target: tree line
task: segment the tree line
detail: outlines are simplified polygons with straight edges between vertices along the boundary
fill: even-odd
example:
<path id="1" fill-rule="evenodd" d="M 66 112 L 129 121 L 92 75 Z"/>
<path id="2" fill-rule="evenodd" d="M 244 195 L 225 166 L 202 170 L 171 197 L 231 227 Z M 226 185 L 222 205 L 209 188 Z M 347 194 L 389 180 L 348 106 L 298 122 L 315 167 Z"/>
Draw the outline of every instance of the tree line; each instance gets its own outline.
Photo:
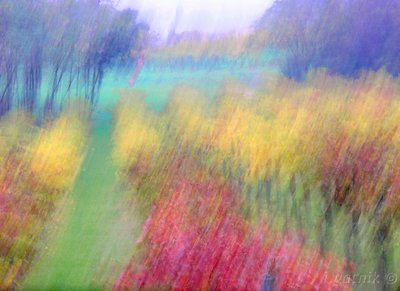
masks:
<path id="1" fill-rule="evenodd" d="M 81 96 L 94 106 L 98 101 L 100 88 L 105 74 L 109 69 L 129 65 L 135 62 L 136 57 L 145 45 L 148 28 L 146 24 L 137 22 L 137 11 L 129 9 L 118 11 L 112 1 L 86 0 L 0 0 L 0 117 L 15 107 L 22 108 L 32 113 L 42 112 L 46 114 L 58 111 L 64 100 L 72 96 Z"/>
<path id="2" fill-rule="evenodd" d="M 350 77 L 357 75 L 362 71 L 384 68 L 393 75 L 398 75 L 400 71 L 400 7 L 400 1 L 394 0 L 382 0 L 378 2 L 373 0 L 277 0 L 271 8 L 267 10 L 257 23 L 257 28 L 268 31 L 272 45 L 282 48 L 286 53 L 286 61 L 283 66 L 283 72 L 288 76 L 302 80 L 310 69 L 325 68 L 331 73 Z"/>

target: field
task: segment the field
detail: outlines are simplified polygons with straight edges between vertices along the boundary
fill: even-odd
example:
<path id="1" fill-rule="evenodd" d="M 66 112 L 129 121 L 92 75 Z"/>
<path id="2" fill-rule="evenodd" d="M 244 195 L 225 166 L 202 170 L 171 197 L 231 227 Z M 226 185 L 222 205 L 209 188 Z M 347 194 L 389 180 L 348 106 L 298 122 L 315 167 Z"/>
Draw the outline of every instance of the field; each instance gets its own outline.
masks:
<path id="1" fill-rule="evenodd" d="M 171 30 L 165 40 L 132 9 L 122 9 L 113 1 L 0 0 L 0 290 L 338 290 L 400 290 L 400 70 L 398 1 L 383 0 L 380 6 L 372 0 L 337 1 L 293 0 L 276 1 L 243 33 L 209 34 L 198 31 L 176 32 L 182 7 L 177 7 Z"/>
<path id="2" fill-rule="evenodd" d="M 117 289 L 165 286 L 213 286 L 240 283 L 218 279 L 220 275 L 236 271 L 228 265 L 247 264 L 249 272 L 230 276 L 240 276 L 244 288 L 255 288 L 272 278 L 282 289 L 318 283 L 328 289 L 373 289 L 371 274 L 392 274 L 399 277 L 399 230 L 395 222 L 398 218 L 395 171 L 398 148 L 397 118 L 400 108 L 395 97 L 398 91 L 396 80 L 383 73 L 371 73 L 359 79 L 355 85 L 343 79 L 329 77 L 320 71 L 303 84 L 288 80 L 278 74 L 260 70 L 242 69 L 242 73 L 230 77 L 227 70 L 209 72 L 205 69 L 196 71 L 165 68 L 157 73 L 145 68 L 134 89 L 105 86 L 103 102 L 89 120 L 91 128 L 84 149 L 80 150 L 82 162 L 75 161 L 69 171 L 77 170 L 77 177 L 73 180 L 49 180 L 46 175 L 37 187 L 46 193 L 67 187 L 69 192 L 41 210 L 52 208 L 51 214 L 41 214 L 36 234 L 29 234 L 33 240 L 24 248 L 21 262 L 27 262 L 31 252 L 35 252 L 34 261 L 27 266 L 18 262 L 12 275 L 16 278 L 28 270 L 24 280 L 15 280 L 7 272 L 4 283 L 21 282 L 19 286 L 26 290 L 41 288 L 63 290 L 78 288 L 99 289 L 113 287 Z M 183 282 L 175 261 L 184 259 L 188 268 L 202 268 L 209 279 L 189 273 Z M 16 134 L 13 143 L 21 143 L 30 120 L 22 120 L 21 135 Z M 384 203 L 376 210 L 384 183 L 391 183 Z M 228 261 L 214 270 L 209 269 L 215 256 Z M 38 149 L 46 153 L 45 143 L 55 143 L 51 136 L 40 140 Z M 239 253 L 223 247 L 227 243 L 239 247 Z M 193 211 L 193 205 L 207 205 L 201 212 Z M 199 227 L 190 233 L 181 223 Z M 376 239 L 383 227 L 386 232 L 382 242 Z M 170 246 L 167 254 L 161 247 L 161 242 Z M 34 158 L 23 156 L 21 160 L 35 162 Z M 40 128 L 29 133 L 40 136 Z M 36 167 L 51 167 L 53 164 L 40 164 Z M 79 118 L 67 113 L 68 120 Z M 118 78 L 109 83 L 118 86 Z M 252 258 L 252 253 L 260 255 L 258 259 Z M 383 258 L 385 263 L 383 267 L 379 263 Z M 33 207 L 28 200 L 27 207 Z"/>

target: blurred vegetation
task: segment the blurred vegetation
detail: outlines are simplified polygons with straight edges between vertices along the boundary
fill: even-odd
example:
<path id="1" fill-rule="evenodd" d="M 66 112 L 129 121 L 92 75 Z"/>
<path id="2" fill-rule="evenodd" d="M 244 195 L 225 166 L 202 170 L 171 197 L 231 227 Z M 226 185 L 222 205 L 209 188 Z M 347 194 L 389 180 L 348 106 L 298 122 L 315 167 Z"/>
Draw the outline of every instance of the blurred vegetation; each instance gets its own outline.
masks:
<path id="1" fill-rule="evenodd" d="M 398 240 L 399 198 L 397 187 L 399 148 L 399 130 L 397 123 L 400 112 L 398 97 L 400 93 L 399 80 L 384 71 L 370 72 L 352 80 L 329 76 L 324 70 L 308 74 L 306 81 L 299 83 L 286 77 L 266 76 L 264 89 L 256 90 L 234 80 L 227 80 L 222 84 L 215 99 L 210 99 L 198 89 L 185 85 L 178 86 L 171 92 L 167 105 L 160 115 L 155 115 L 145 102 L 145 94 L 122 92 L 123 98 L 116 112 L 115 143 L 115 156 L 133 199 L 143 210 L 142 215 L 148 218 L 150 224 L 165 214 L 156 207 L 171 208 L 181 194 L 179 185 L 190 183 L 188 200 L 208 178 L 233 187 L 232 194 L 240 200 L 239 207 L 242 219 L 255 226 L 267 222 L 273 237 L 288 235 L 300 244 L 295 247 L 307 253 L 310 249 L 324 258 L 332 256 L 345 261 L 342 269 L 336 269 L 334 276 L 376 274 L 383 278 L 390 273 L 399 276 L 397 259 L 400 254 L 395 249 Z M 164 252 L 152 243 L 146 246 L 138 244 L 138 253 L 117 284 L 133 288 L 137 284 L 152 284 L 145 280 L 156 274 L 140 262 L 143 255 L 149 263 L 152 252 Z M 301 274 L 310 270 L 298 258 L 293 261 L 293 277 L 283 279 L 285 269 L 269 271 L 279 285 L 284 288 L 309 284 Z M 156 241 L 168 233 L 167 226 L 159 222 L 161 230 L 144 228 L 144 236 Z M 368 282 L 349 281 L 355 289 L 369 287 Z M 382 279 L 374 288 L 394 288 Z M 151 277 L 163 286 L 169 286 L 159 273 L 161 277 Z M 278 265 L 286 261 L 277 254 L 275 258 Z M 208 195 L 219 197 L 221 191 L 210 191 Z M 178 237 L 188 235 L 183 228 Z M 214 239 L 207 236 L 203 244 Z M 332 281 L 328 288 L 337 288 Z M 130 127 L 139 120 L 140 126 Z M 137 128 L 147 128 L 147 134 Z M 213 257 L 212 252 L 203 255 Z M 127 98 L 135 101 L 128 103 Z M 129 128 L 130 134 L 124 134 Z M 288 242 L 282 241 L 282 247 Z"/>
<path id="2" fill-rule="evenodd" d="M 37 113 L 58 111 L 64 100 L 72 96 L 84 97 L 90 104 L 96 104 L 103 79 L 108 69 L 134 65 L 138 55 L 146 44 L 147 25 L 137 22 L 137 12 L 129 9 L 121 11 L 117 10 L 111 1 L 102 1 L 88 0 L 84 1 L 64 0 L 59 1 L 41 0 L 34 1 L 22 0 L 0 0 L 0 49 L 2 53 L 0 57 L 0 116 L 5 114 L 14 107 L 24 108 L 28 112 Z"/>
<path id="3" fill-rule="evenodd" d="M 384 0 L 378 2 L 371 0 L 334 0 L 278 0 L 268 9 L 257 23 L 257 28 L 268 33 L 271 45 L 283 49 L 286 53 L 286 61 L 283 67 L 283 71 L 287 76 L 303 80 L 310 69 L 325 68 L 331 73 L 350 77 L 356 75 L 364 70 L 377 70 L 384 68 L 390 73 L 396 76 L 400 73 L 400 49 L 398 45 L 400 41 L 400 1 Z"/>
<path id="4" fill-rule="evenodd" d="M 0 229 L 0 289 L 14 289 L 23 275 L 28 270 L 33 257 L 36 251 L 35 244 L 39 236 L 43 231 L 53 209 L 62 196 L 72 185 L 81 163 L 85 149 L 87 136 L 88 112 L 80 114 L 75 112 L 82 112 L 83 104 L 71 104 L 68 109 L 64 110 L 59 118 L 48 122 L 44 128 L 37 127 L 31 118 L 24 112 L 10 112 L 0 122 Z"/>

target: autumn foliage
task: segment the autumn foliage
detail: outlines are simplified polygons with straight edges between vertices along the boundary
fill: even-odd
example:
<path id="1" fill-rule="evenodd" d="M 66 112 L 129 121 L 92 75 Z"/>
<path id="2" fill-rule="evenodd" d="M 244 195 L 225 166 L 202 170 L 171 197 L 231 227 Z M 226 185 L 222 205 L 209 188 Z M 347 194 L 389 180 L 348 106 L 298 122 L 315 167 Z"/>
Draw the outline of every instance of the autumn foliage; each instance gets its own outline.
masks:
<path id="1" fill-rule="evenodd" d="M 384 261 L 392 232 L 397 231 L 394 222 L 399 220 L 399 128 L 397 124 L 400 112 L 398 80 L 382 71 L 364 74 L 352 81 L 327 75 L 323 70 L 309 75 L 307 81 L 300 83 L 281 77 L 267 76 L 262 87 L 257 90 L 235 80 L 225 80 L 215 98 L 208 97 L 198 89 L 185 85 L 178 86 L 171 92 L 169 101 L 163 112 L 156 114 L 145 104 L 145 98 L 128 109 L 124 100 L 116 112 L 116 157 L 124 157 L 120 161 L 121 171 L 131 187 L 134 201 L 139 196 L 151 206 L 143 213 L 147 219 L 136 253 L 116 284 L 115 289 L 141 288 L 146 289 L 168 288 L 231 289 L 260 289 L 266 281 L 282 290 L 289 289 L 343 290 L 351 287 L 336 279 L 345 274 L 349 276 L 365 265 L 356 254 L 361 240 L 377 245 L 377 255 Z M 362 238 L 358 234 L 366 219 L 371 222 L 374 234 Z M 343 232 L 343 243 L 331 235 L 333 224 Z M 334 245 L 344 247 L 341 254 Z M 314 234 L 319 241 L 310 241 Z M 386 272 L 383 267 L 377 272 Z"/>
<path id="2" fill-rule="evenodd" d="M 59 118 L 48 123 L 45 128 L 36 127 L 30 117 L 21 112 L 15 113 L 0 121 L 0 134 L 5 142 L 0 144 L 1 157 L 0 166 L 0 289 L 7 289 L 14 288 L 23 274 L 27 271 L 35 253 L 35 244 L 57 202 L 72 184 L 75 176 L 80 166 L 80 162 L 83 157 L 87 126 L 85 117 L 72 112 L 77 108 L 65 110 Z"/>
<path id="3" fill-rule="evenodd" d="M 304 287 L 314 288 L 318 285 L 317 290 L 344 290 L 349 287 L 337 279 L 343 274 L 343 264 L 331 257 L 323 259 L 318 252 L 311 252 L 305 248 L 299 240 L 282 237 L 271 231 L 263 224 L 255 227 L 246 222 L 238 213 L 239 202 L 234 188 L 210 177 L 202 176 L 201 183 L 196 182 L 183 176 L 170 193 L 165 193 L 155 204 L 144 226 L 142 235 L 138 242 L 143 252 L 138 259 L 133 258 L 130 264 L 120 277 L 114 288 L 116 290 L 147 289 L 169 289 L 180 290 L 184 289 L 221 290 L 231 289 L 240 290 L 260 290 L 268 274 L 275 280 L 275 284 L 281 290 Z"/>

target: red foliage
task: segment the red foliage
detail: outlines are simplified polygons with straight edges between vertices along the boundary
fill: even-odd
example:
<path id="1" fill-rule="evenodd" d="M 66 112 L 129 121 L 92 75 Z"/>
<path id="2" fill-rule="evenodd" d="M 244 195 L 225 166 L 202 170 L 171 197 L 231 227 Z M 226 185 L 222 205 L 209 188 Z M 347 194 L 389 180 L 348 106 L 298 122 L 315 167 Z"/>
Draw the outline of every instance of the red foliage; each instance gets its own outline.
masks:
<path id="1" fill-rule="evenodd" d="M 323 258 L 319 252 L 315 250 L 310 250 L 306 248 L 296 240 L 286 236 L 278 245 L 278 247 L 272 249 L 269 255 L 269 273 L 274 275 L 275 279 L 275 287 L 279 290 L 345 290 L 352 289 L 341 279 L 344 277 L 343 272 L 345 266 L 344 262 L 338 260 L 331 255 Z"/>
<path id="2" fill-rule="evenodd" d="M 268 273 L 275 278 L 275 285 L 284 290 L 289 290 L 294 286 L 299 287 L 306 286 L 314 290 L 344 290 L 347 286 L 335 281 L 335 276 L 342 273 L 342 265 L 330 259 L 323 259 L 317 252 L 305 253 L 301 243 L 286 238 L 279 240 L 279 235 L 267 231 L 266 226 L 260 226 L 255 230 L 238 214 L 239 204 L 233 187 L 219 184 L 215 179 L 202 179 L 200 183 L 190 182 L 187 178 L 173 188 L 172 194 L 165 194 L 156 202 L 146 223 L 138 245 L 144 246 L 144 255 L 138 260 L 133 259 L 114 286 L 114 290 L 153 289 L 196 290 L 200 289 L 225 290 L 260 290 Z M 282 242 L 275 245 L 276 240 Z"/>
<path id="3" fill-rule="evenodd" d="M 38 226 L 47 214 L 50 208 L 51 202 L 45 199 L 39 199 L 33 196 L 29 188 L 27 181 L 29 172 L 21 161 L 12 154 L 8 154 L 4 159 L 0 169 L 0 274 L 0 289 L 10 289 L 20 277 L 29 263 L 27 259 L 34 251 L 32 242 L 36 238 Z"/>

